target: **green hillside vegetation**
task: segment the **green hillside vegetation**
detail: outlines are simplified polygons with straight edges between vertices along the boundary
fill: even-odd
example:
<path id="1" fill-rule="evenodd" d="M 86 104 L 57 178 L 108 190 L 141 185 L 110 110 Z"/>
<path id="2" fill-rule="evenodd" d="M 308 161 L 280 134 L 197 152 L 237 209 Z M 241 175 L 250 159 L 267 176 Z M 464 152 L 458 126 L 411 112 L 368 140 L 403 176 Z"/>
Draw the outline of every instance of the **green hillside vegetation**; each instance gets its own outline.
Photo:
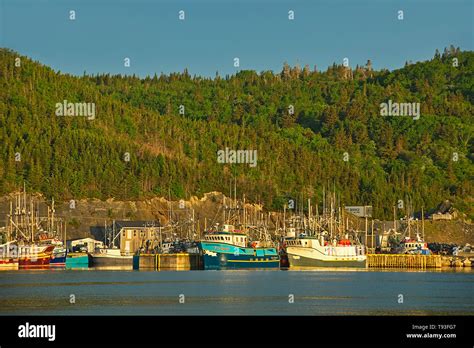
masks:
<path id="1" fill-rule="evenodd" d="M 437 52 L 432 60 L 406 65 L 403 69 L 375 71 L 363 66 L 352 70 L 335 64 L 323 72 L 285 65 L 281 73 L 241 71 L 231 76 L 208 78 L 192 76 L 187 72 L 143 78 L 107 74 L 79 77 L 61 73 L 7 49 L 0 50 L 0 195 L 19 189 L 25 180 L 28 188 L 59 200 L 90 198 L 142 199 L 157 195 L 184 198 L 212 191 L 228 192 L 232 176 L 237 176 L 238 194 L 245 193 L 248 200 L 261 201 L 270 209 L 281 209 L 288 197 L 322 199 L 323 186 L 335 188 L 343 203 L 349 205 L 373 205 L 376 218 L 390 218 L 395 201 L 409 197 L 415 208 L 433 209 L 444 199 L 450 199 L 458 209 L 474 217 L 472 198 L 474 178 L 473 106 L 474 96 L 474 54 L 451 47 L 441 55 Z M 216 152 L 225 148 L 258 150 L 258 164 L 254 169 L 245 164 L 218 164 Z M 380 116 L 380 104 L 389 100 L 396 102 L 420 102 L 421 118 Z M 92 102 L 96 104 L 96 118 L 90 121 L 87 117 L 55 116 L 55 103 L 70 102 Z M 15 67 L 15 57 L 21 57 L 21 67 Z M 185 105 L 185 115 L 179 115 L 179 105 Z M 125 152 L 130 153 L 130 162 L 123 161 Z M 21 161 L 15 161 L 15 153 L 21 153 Z M 290 104 L 294 106 L 294 115 L 288 112 Z M 458 58 L 458 67 L 453 66 L 453 58 Z M 349 161 L 343 161 L 345 151 L 349 156 Z M 458 153 L 458 161 L 453 161 L 453 153 Z"/>

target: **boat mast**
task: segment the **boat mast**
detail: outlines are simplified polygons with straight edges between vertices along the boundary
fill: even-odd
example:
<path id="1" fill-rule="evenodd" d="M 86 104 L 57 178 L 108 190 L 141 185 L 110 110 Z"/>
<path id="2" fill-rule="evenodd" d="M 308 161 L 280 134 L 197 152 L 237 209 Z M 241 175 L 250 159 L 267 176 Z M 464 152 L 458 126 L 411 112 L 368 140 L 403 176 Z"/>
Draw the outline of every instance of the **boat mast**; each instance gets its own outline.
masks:
<path id="1" fill-rule="evenodd" d="M 245 194 L 243 194 L 243 232 L 246 233 L 246 212 L 245 207 L 246 201 Z"/>
<path id="2" fill-rule="evenodd" d="M 394 225 L 393 224 L 394 228 L 393 226 L 394 230 L 394 234 L 395 233 L 397 232 L 396 219 L 396 205 L 394 205 L 393 208 L 393 219 Z"/>
<path id="3" fill-rule="evenodd" d="M 411 238 L 411 218 L 410 220 L 411 214 L 411 203 L 408 203 L 407 212 L 408 229 L 409 238 Z"/>
<path id="4" fill-rule="evenodd" d="M 422 217 L 422 229 L 423 241 L 425 241 L 424 224 L 424 212 L 423 205 L 421 209 L 422 214 L 421 219 Z"/>
<path id="5" fill-rule="evenodd" d="M 374 221 L 372 217 L 372 221 L 371 226 L 372 224 L 371 231 L 371 246 L 372 252 L 375 252 L 374 245 Z"/>
<path id="6" fill-rule="evenodd" d="M 368 219 L 366 214 L 364 214 L 365 216 L 365 241 L 364 239 L 365 245 L 368 245 L 367 241 L 368 231 Z"/>

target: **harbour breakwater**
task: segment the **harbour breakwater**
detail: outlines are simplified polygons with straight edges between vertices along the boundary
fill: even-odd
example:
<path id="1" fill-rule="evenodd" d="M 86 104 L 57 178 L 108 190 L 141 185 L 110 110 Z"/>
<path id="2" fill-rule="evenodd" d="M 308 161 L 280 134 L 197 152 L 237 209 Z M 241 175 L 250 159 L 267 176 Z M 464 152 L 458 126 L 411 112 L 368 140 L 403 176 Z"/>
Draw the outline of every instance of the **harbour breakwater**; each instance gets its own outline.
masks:
<path id="1" fill-rule="evenodd" d="M 436 255 L 418 255 L 396 254 L 367 254 L 367 266 L 370 268 L 415 268 L 419 269 L 436 268 L 442 268 L 453 267 L 458 268 L 463 267 L 468 268 L 472 268 L 472 260 L 468 257 L 460 257 Z"/>
<path id="2" fill-rule="evenodd" d="M 198 254 L 179 253 L 177 254 L 142 254 L 134 256 L 133 261 L 133 265 L 134 269 L 147 270 L 203 270 L 203 260 L 202 256 Z"/>
<path id="3" fill-rule="evenodd" d="M 442 266 L 441 255 L 417 255 L 395 254 L 367 254 L 367 266 L 374 268 L 417 268 L 421 269 L 430 268 L 441 268 Z"/>

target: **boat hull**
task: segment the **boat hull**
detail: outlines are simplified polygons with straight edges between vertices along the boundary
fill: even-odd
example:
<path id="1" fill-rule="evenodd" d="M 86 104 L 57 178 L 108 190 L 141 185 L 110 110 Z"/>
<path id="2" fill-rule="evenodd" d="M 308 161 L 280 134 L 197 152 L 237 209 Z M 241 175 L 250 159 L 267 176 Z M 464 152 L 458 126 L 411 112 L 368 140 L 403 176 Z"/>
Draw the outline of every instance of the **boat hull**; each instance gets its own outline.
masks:
<path id="1" fill-rule="evenodd" d="M 282 268 L 286 269 L 290 267 L 288 255 L 289 254 L 283 253 L 281 254 L 280 255 L 280 268 Z"/>
<path id="2" fill-rule="evenodd" d="M 18 260 L 10 259 L 0 259 L 0 270 L 18 270 L 19 268 L 19 264 Z"/>
<path id="3" fill-rule="evenodd" d="M 216 243 L 204 242 L 199 245 L 201 252 L 202 250 L 204 267 L 205 270 L 221 270 L 244 269 L 279 269 L 280 265 L 280 258 L 277 252 L 274 248 L 244 248 L 232 245 L 221 243 Z"/>
<path id="4" fill-rule="evenodd" d="M 39 268 L 41 269 L 50 267 L 50 263 L 54 246 L 40 247 L 36 247 L 27 247 L 25 252 L 20 252 L 19 263 L 19 268 L 26 268 L 30 269 Z"/>
<path id="5" fill-rule="evenodd" d="M 89 267 L 90 262 L 90 258 L 88 254 L 77 254 L 71 253 L 73 254 L 68 254 L 66 258 L 66 268 L 85 268 Z"/>
<path id="6" fill-rule="evenodd" d="M 243 269 L 279 269 L 280 265 L 280 261 L 278 257 L 269 257 L 255 258 L 248 256 L 235 256 L 231 254 L 217 253 L 217 256 L 204 255 L 203 259 L 204 261 L 204 270 L 220 270 Z"/>
<path id="7" fill-rule="evenodd" d="M 288 256 L 290 267 L 294 268 L 295 267 L 328 267 L 332 268 L 337 267 L 360 268 L 366 268 L 366 259 L 352 259 L 328 260 L 324 260 L 302 256 L 300 255 L 294 255 L 289 253 Z"/>
<path id="8" fill-rule="evenodd" d="M 92 255 L 91 260 L 91 265 L 95 267 L 98 266 L 128 266 L 132 268 L 133 266 L 133 256 L 112 256 L 96 255 Z"/>

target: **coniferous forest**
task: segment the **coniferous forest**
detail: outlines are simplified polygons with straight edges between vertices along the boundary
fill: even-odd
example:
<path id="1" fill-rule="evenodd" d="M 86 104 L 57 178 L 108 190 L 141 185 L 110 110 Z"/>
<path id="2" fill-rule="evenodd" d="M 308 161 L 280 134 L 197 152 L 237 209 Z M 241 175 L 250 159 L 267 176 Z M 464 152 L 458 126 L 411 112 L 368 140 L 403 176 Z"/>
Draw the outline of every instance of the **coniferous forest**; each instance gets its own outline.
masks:
<path id="1" fill-rule="evenodd" d="M 402 69 L 374 71 L 369 61 L 366 66 L 349 68 L 335 64 L 322 71 L 313 68 L 284 65 L 281 72 L 240 71 L 231 76 L 200 77 L 184 72 L 143 78 L 108 74 L 75 76 L 61 73 L 8 49 L 0 49 L 0 194 L 6 194 L 19 189 L 25 181 L 28 188 L 59 200 L 89 198 L 134 200 L 157 196 L 184 198 L 212 191 L 228 193 L 232 178 L 237 177 L 238 196 L 245 194 L 248 200 L 263 202 L 268 209 L 281 209 L 289 197 L 299 200 L 310 198 L 321 200 L 324 188 L 336 191 L 342 203 L 348 205 L 373 205 L 375 218 L 391 218 L 393 205 L 400 199 L 409 199 L 415 208 L 433 209 L 443 200 L 450 199 L 459 210 L 474 218 L 473 200 L 474 184 L 474 53 L 450 47 L 428 61 L 406 64 Z M 259 162 L 255 168 L 245 164 L 222 164 L 217 161 L 216 151 L 227 148 L 257 150 Z M 57 116 L 55 104 L 64 102 L 96 103 L 96 114 L 93 120 L 83 117 Z M 380 104 L 389 100 L 402 103 L 420 103 L 420 118 L 380 115 Z M 19 56 L 21 65 L 14 64 Z"/>

